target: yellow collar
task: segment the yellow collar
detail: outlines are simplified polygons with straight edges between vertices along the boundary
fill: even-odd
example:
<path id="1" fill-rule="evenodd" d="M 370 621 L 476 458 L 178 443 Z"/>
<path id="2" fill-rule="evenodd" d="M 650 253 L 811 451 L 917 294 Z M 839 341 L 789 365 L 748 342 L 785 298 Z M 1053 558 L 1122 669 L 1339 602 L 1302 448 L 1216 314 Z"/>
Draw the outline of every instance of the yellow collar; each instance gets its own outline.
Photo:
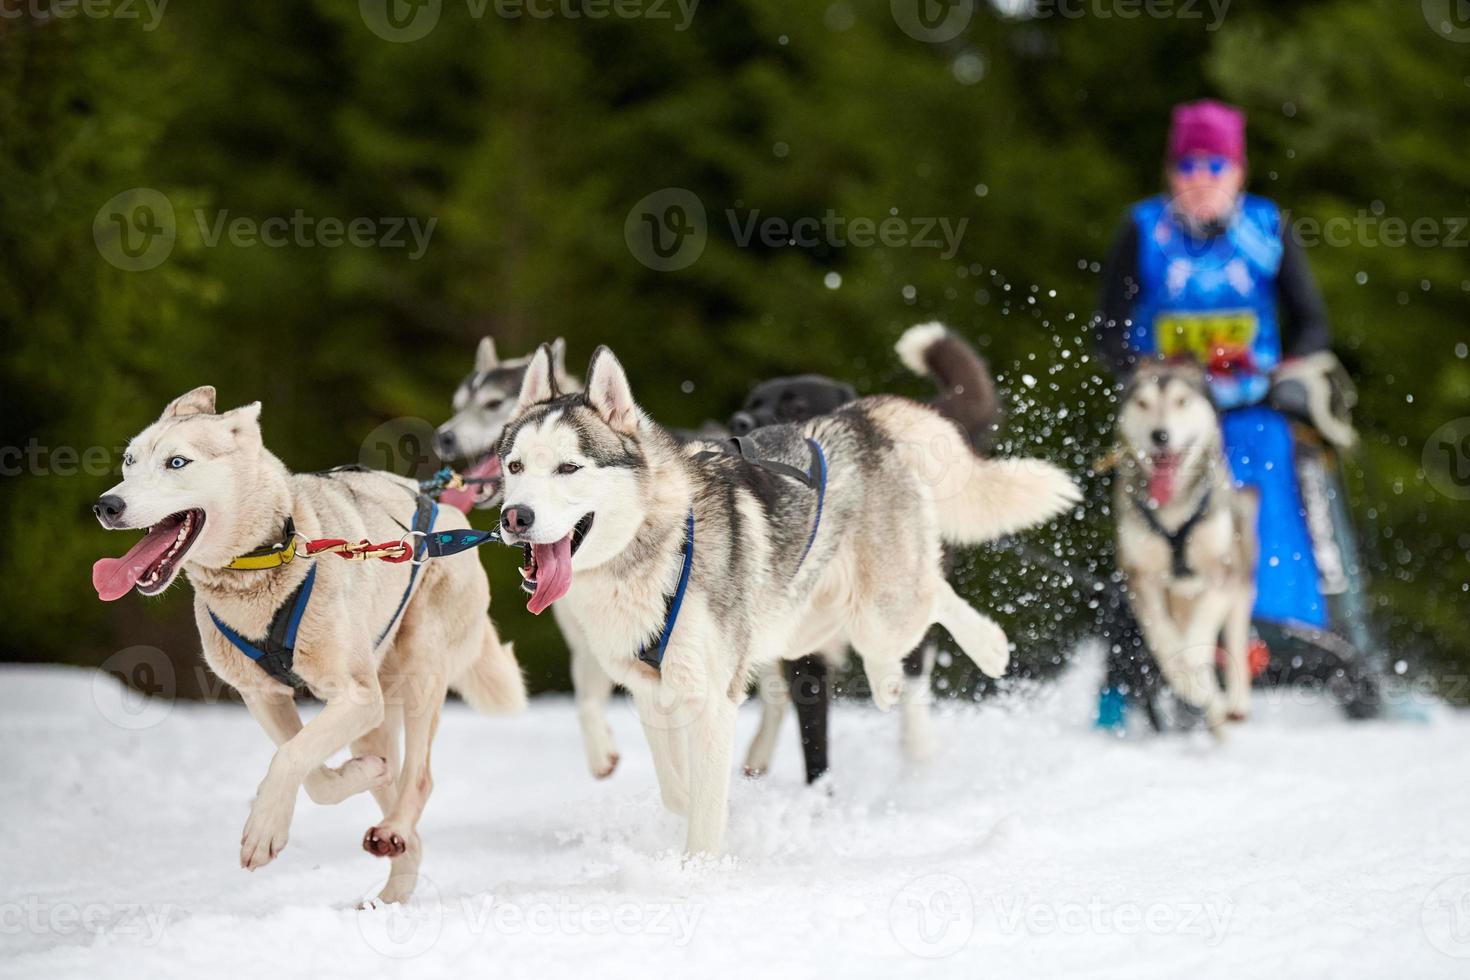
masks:
<path id="1" fill-rule="evenodd" d="M 226 568 L 236 570 L 265 570 L 288 564 L 296 557 L 297 537 L 292 517 L 288 515 L 285 522 L 281 541 L 257 549 L 237 557 L 227 564 Z"/>

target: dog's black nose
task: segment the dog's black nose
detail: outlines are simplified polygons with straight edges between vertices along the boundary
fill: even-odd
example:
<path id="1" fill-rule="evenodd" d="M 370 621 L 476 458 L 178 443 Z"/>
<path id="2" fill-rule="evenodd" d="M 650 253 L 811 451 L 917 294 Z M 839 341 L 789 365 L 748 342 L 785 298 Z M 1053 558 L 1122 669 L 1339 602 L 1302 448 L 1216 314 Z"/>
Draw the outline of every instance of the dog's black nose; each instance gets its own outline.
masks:
<path id="1" fill-rule="evenodd" d="M 732 416 L 729 426 L 732 435 L 741 436 L 748 434 L 757 427 L 756 419 L 749 412 L 739 411 Z"/>
<path id="2" fill-rule="evenodd" d="M 114 495 L 104 495 L 95 502 L 93 508 L 94 515 L 104 527 L 112 527 L 116 525 L 126 508 L 126 503 L 121 497 Z"/>
<path id="3" fill-rule="evenodd" d="M 457 458 L 459 454 L 457 439 L 453 432 L 441 431 L 436 434 L 435 440 L 436 450 L 442 461 Z"/>
<path id="4" fill-rule="evenodd" d="M 1167 430 L 1163 429 L 1154 429 L 1151 434 L 1151 438 L 1154 444 L 1158 446 L 1164 446 L 1168 444 L 1169 440 L 1169 435 Z"/>
<path id="5" fill-rule="evenodd" d="M 502 526 L 508 531 L 515 533 L 523 533 L 531 527 L 534 521 L 534 513 L 530 507 L 518 504 L 509 506 L 503 509 L 501 519 Z"/>

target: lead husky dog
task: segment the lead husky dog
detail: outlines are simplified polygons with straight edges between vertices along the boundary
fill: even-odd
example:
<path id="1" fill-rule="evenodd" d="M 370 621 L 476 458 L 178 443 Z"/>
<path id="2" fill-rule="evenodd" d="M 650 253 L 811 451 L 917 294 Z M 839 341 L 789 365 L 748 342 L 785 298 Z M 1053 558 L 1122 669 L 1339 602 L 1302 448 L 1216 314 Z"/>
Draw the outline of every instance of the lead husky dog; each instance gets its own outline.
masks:
<path id="1" fill-rule="evenodd" d="M 525 705 L 524 683 L 509 645 L 502 645 L 488 616 L 489 581 L 475 556 L 463 554 L 416 565 L 344 561 L 328 555 L 308 561 L 296 548 L 298 536 L 393 541 L 403 539 L 419 510 L 416 483 L 387 473 L 357 470 L 294 475 L 262 445 L 258 402 L 217 415 L 214 389 L 205 385 L 172 401 L 159 419 L 130 441 L 123 463 L 123 480 L 97 501 L 94 510 L 105 529 L 148 529 L 123 558 L 98 560 L 92 577 L 100 598 L 112 602 L 134 589 L 146 596 L 161 594 L 184 571 L 194 587 L 194 609 L 206 663 L 236 690 L 278 748 L 251 807 L 241 840 L 240 864 L 251 871 L 270 862 L 286 845 L 298 790 L 304 785 L 313 802 L 330 805 L 370 789 L 385 818 L 366 832 L 362 845 L 371 855 L 391 857 L 390 877 L 379 899 L 402 902 L 412 893 L 423 853 L 416 827 L 432 787 L 428 754 L 448 686 L 485 712 L 514 711 Z M 292 696 L 297 680 L 326 702 L 320 713 L 303 726 Z M 446 530 L 468 526 L 461 513 L 440 507 L 431 527 Z M 353 756 L 335 769 L 324 763 L 348 745 Z M 265 656 L 259 661 L 230 639 L 231 633 Z M 405 736 L 400 766 L 398 730 Z"/>
<path id="2" fill-rule="evenodd" d="M 1164 677 L 1179 696 L 1204 711 L 1207 724 L 1217 733 L 1226 720 L 1244 720 L 1250 703 L 1249 634 L 1255 587 L 1257 500 L 1253 492 L 1237 490 L 1232 484 L 1218 416 L 1209 395 L 1206 373 L 1197 364 L 1152 358 L 1143 360 L 1124 391 L 1117 424 L 1121 454 L 1115 485 L 1119 564 L 1126 577 L 1130 602 Z M 1224 693 L 1215 676 L 1216 648 L 1223 631 L 1226 656 Z"/>
<path id="3" fill-rule="evenodd" d="M 664 805 L 688 818 L 687 854 L 720 853 L 725 829 L 735 715 L 753 673 L 780 659 L 844 639 L 862 656 L 876 705 L 888 709 L 903 691 L 901 660 L 937 621 L 988 676 L 1001 675 L 1010 657 L 1004 631 L 957 596 L 941 572 L 941 542 L 972 543 L 1048 520 L 1079 500 L 1076 488 L 1059 468 L 1033 460 L 994 461 L 977 459 L 959 428 L 927 406 L 890 395 L 864 399 L 804 424 L 771 426 L 750 436 L 762 459 L 809 471 L 814 487 L 733 455 L 702 453 L 706 446 L 682 444 L 638 409 L 621 363 L 605 346 L 592 355 L 585 393 L 564 395 L 556 388 L 551 350 L 543 345 L 528 367 L 515 413 L 498 446 L 506 480 L 501 525 L 506 543 L 523 545 L 532 613 L 562 601 L 603 669 L 631 692 L 650 745 Z"/>

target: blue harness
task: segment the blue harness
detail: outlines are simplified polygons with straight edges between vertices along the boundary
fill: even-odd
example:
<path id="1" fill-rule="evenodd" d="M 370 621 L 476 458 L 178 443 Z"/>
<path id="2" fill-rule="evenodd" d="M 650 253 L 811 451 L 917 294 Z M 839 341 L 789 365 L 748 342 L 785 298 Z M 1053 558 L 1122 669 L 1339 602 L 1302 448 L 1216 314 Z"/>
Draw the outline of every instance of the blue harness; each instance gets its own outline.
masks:
<path id="1" fill-rule="evenodd" d="M 813 439 L 806 439 L 813 456 L 812 471 L 803 471 L 787 464 L 757 457 L 754 453 L 754 445 L 747 437 L 734 437 L 728 441 L 734 445 L 740 457 L 750 463 L 799 481 L 817 491 L 816 511 L 813 526 L 797 566 L 798 571 L 813 547 L 822 517 L 827 479 L 827 465 L 822 447 Z M 683 563 L 675 593 L 667 596 L 665 621 L 655 645 L 641 647 L 637 656 L 640 661 L 659 671 L 679 615 L 689 582 L 694 560 L 695 544 L 695 516 L 691 508 L 686 521 Z M 702 452 L 693 458 L 700 461 L 726 456 L 731 454 L 714 450 Z"/>
<path id="2" fill-rule="evenodd" d="M 294 654 L 299 626 L 310 601 L 317 569 L 313 563 L 301 584 L 274 614 L 265 637 L 258 641 L 250 641 L 206 608 L 213 622 L 222 635 L 242 653 L 254 661 L 272 678 L 289 687 L 302 688 L 308 686 L 294 670 Z M 460 540 L 468 535 L 481 536 L 490 532 L 462 531 L 431 533 L 438 511 L 437 503 L 425 496 L 419 496 L 412 527 L 417 540 L 408 584 L 392 617 L 377 638 L 374 647 L 380 645 L 400 618 L 412 593 L 422 563 L 432 557 L 439 557 L 483 542 L 486 538 L 480 537 L 467 545 Z"/>

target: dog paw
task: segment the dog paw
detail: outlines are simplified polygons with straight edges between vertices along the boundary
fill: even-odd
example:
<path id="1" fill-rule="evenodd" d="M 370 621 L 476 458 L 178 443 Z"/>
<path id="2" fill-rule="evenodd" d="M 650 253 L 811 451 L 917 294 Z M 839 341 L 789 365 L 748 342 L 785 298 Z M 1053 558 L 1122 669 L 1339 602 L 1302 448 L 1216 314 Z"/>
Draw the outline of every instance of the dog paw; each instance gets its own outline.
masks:
<path id="1" fill-rule="evenodd" d="M 252 871 L 269 863 L 285 848 L 288 839 L 291 810 L 289 805 L 268 802 L 264 803 L 258 798 L 252 809 L 242 834 L 240 857 L 241 868 Z"/>
<path id="2" fill-rule="evenodd" d="M 978 631 L 976 646 L 974 650 L 965 649 L 983 673 L 992 678 L 997 678 L 1004 675 L 1008 666 L 1010 655 L 1008 638 L 1005 632 L 998 624 L 987 620 Z"/>
<path id="3" fill-rule="evenodd" d="M 610 777 L 616 769 L 620 761 L 620 756 L 615 752 L 609 752 L 599 760 L 591 762 L 590 769 L 594 778 L 600 780 Z"/>
<path id="4" fill-rule="evenodd" d="M 743 768 L 743 773 L 745 777 L 755 779 L 763 777 L 767 771 L 767 767 L 746 764 Z"/>
<path id="5" fill-rule="evenodd" d="M 370 827 L 363 837 L 363 847 L 365 851 L 379 857 L 395 857 L 405 854 L 409 847 L 409 837 L 387 825 Z"/>
<path id="6" fill-rule="evenodd" d="M 1246 721 L 1248 716 L 1246 712 L 1241 710 L 1231 710 L 1226 712 L 1226 721 L 1231 722 L 1238 723 Z"/>
<path id="7" fill-rule="evenodd" d="M 386 759 L 380 756 L 358 756 L 350 759 L 336 769 L 320 767 L 308 776 L 304 784 L 309 797 L 316 803 L 324 805 L 335 805 L 356 794 L 389 784 L 392 778 Z"/>
<path id="8" fill-rule="evenodd" d="M 400 874 L 391 876 L 376 898 L 375 902 L 387 904 L 396 904 L 408 901 L 412 895 L 417 883 L 417 874 Z"/>

